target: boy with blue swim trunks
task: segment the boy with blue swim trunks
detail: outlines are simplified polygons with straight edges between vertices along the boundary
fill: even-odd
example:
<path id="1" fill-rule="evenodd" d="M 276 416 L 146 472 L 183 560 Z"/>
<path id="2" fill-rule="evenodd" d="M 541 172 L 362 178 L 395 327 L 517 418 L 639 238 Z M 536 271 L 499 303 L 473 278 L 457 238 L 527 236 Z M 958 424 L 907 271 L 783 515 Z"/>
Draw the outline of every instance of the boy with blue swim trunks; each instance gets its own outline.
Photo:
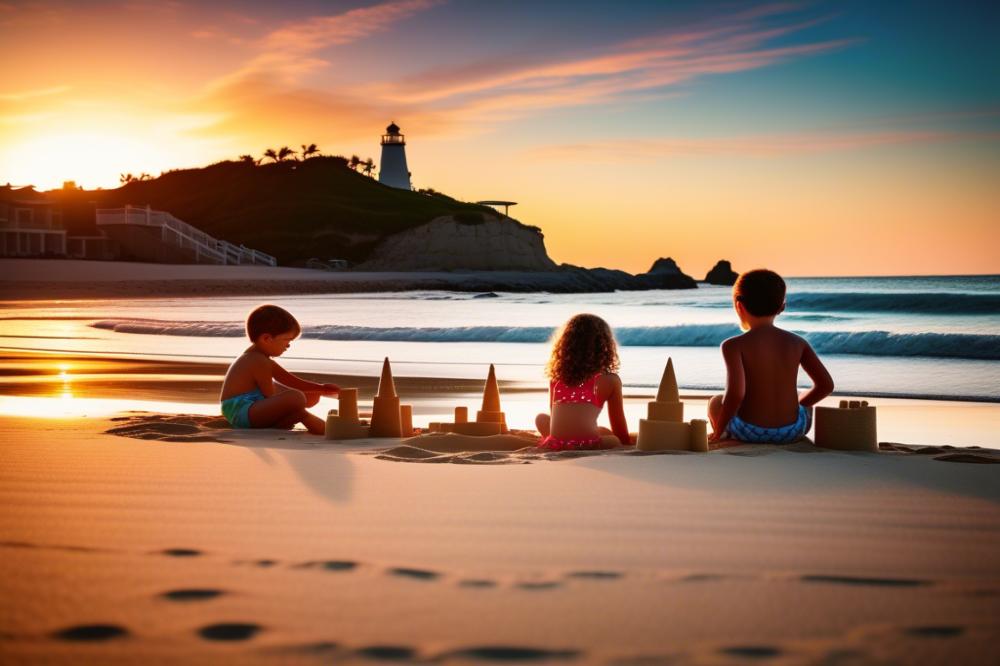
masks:
<path id="1" fill-rule="evenodd" d="M 758 269 L 742 274 L 733 287 L 734 306 L 744 334 L 725 340 L 721 348 L 727 371 L 726 392 L 713 397 L 709 404 L 709 416 L 713 431 L 709 438 L 710 443 L 729 438 L 748 443 L 789 443 L 804 437 L 811 427 L 812 407 L 833 392 L 834 381 L 809 344 L 799 336 L 774 326 L 774 319 L 785 309 L 785 281 L 773 271 Z M 797 389 L 798 370 L 801 365 L 813 382 L 813 387 L 800 396 Z"/>
<path id="2" fill-rule="evenodd" d="M 311 434 L 325 434 L 325 421 L 306 410 L 317 403 L 321 395 L 334 395 L 340 391 L 335 384 L 320 384 L 299 378 L 280 367 L 272 358 L 281 355 L 301 332 L 300 325 L 290 313 L 275 305 L 262 305 L 249 314 L 246 324 L 247 334 L 252 343 L 229 367 L 220 396 L 222 413 L 234 428 L 273 428 L 290 429 L 297 423 L 302 423 Z"/>

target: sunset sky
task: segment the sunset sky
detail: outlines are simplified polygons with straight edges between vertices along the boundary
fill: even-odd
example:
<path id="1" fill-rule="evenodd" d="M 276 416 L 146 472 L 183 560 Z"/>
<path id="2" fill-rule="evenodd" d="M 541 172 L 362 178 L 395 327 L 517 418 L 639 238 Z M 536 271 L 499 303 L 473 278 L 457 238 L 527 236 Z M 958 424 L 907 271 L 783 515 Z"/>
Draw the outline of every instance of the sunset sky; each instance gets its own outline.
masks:
<path id="1" fill-rule="evenodd" d="M 402 0 L 387 2 L 139 2 L 0 2 L 0 182 L 51 188 L 71 179 L 86 187 L 117 187 L 119 175 L 201 165 L 272 147 L 316 142 L 324 153 L 379 158 L 379 137 L 391 119 L 402 126 L 415 187 L 432 187 L 464 200 L 508 199 L 520 202 L 510 214 L 545 231 L 547 250 L 556 261 L 644 272 L 658 256 L 673 256 L 684 271 L 701 279 L 717 258 L 729 258 L 738 270 L 764 265 L 791 275 L 1000 273 L 1000 2 L 784 2 L 767 3 Z"/>

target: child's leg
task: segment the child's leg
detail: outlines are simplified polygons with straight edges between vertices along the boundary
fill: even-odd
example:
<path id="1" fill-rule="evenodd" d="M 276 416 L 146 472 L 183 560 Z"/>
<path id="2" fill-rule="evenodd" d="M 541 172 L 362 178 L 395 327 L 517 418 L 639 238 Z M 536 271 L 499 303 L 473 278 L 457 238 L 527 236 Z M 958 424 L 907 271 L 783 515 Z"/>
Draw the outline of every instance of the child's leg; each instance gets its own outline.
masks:
<path id="1" fill-rule="evenodd" d="M 714 433 L 717 429 L 718 418 L 722 409 L 723 395 L 714 395 L 711 399 L 708 405 L 708 415 L 710 424 Z"/>
<path id="2" fill-rule="evenodd" d="M 546 437 L 550 434 L 551 418 L 549 414 L 542 413 L 537 415 L 535 420 L 536 428 L 542 437 Z"/>
<path id="3" fill-rule="evenodd" d="M 250 422 L 253 427 L 262 428 L 274 427 L 284 429 L 290 429 L 297 423 L 302 422 L 311 434 L 325 434 L 325 422 L 306 411 L 308 400 L 304 392 L 292 389 L 274 395 L 254 403 L 250 408 L 248 414 Z"/>

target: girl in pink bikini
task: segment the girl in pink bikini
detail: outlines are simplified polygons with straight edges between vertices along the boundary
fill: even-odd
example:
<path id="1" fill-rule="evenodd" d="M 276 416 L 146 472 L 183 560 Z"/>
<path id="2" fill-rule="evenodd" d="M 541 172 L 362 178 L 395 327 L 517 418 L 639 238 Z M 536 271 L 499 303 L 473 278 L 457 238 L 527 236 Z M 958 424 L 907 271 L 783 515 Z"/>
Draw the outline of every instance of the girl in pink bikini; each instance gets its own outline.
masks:
<path id="1" fill-rule="evenodd" d="M 550 414 L 538 414 L 536 426 L 541 435 L 540 448 L 555 451 L 611 448 L 632 444 L 623 410 L 622 382 L 616 372 L 619 366 L 616 343 L 610 328 L 604 320 L 592 314 L 580 314 L 571 318 L 556 335 L 546 372 L 550 379 Z M 597 419 L 606 402 L 612 430 L 598 427 Z"/>

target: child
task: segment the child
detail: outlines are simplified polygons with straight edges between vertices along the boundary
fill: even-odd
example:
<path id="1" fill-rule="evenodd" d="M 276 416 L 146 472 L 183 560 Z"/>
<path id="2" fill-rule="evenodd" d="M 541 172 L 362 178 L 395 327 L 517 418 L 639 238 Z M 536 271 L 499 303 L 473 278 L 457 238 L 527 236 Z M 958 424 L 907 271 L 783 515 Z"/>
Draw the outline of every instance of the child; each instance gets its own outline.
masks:
<path id="1" fill-rule="evenodd" d="M 321 395 L 335 394 L 340 390 L 335 384 L 320 384 L 304 380 L 291 374 L 271 359 L 284 353 L 301 331 L 300 325 L 289 312 L 275 305 L 261 305 L 251 312 L 246 321 L 247 334 L 252 344 L 229 366 L 220 395 L 222 413 L 234 428 L 273 428 L 290 429 L 300 421 L 310 433 L 321 435 L 325 433 L 325 422 L 305 409 L 317 403 Z"/>
<path id="2" fill-rule="evenodd" d="M 599 317 L 588 314 L 580 314 L 571 318 L 556 336 L 547 370 L 550 381 L 550 414 L 538 414 L 536 426 L 542 436 L 539 447 L 550 450 L 599 449 L 632 444 L 624 415 L 621 379 L 615 373 L 619 364 L 615 340 L 607 323 Z M 597 418 L 607 401 L 612 431 L 597 426 Z"/>
<path id="3" fill-rule="evenodd" d="M 726 394 L 713 397 L 709 405 L 709 417 L 714 431 L 708 439 L 714 442 L 726 437 L 748 443 L 762 442 L 787 443 L 802 438 L 810 430 L 813 405 L 832 393 L 835 384 L 809 344 L 801 337 L 776 327 L 773 320 L 785 309 L 786 284 L 779 275 L 769 270 L 760 269 L 741 274 L 733 289 L 734 306 L 745 333 L 724 341 L 721 348 L 727 370 Z M 797 390 L 798 369 L 800 365 L 813 381 L 813 387 L 799 396 Z"/>

